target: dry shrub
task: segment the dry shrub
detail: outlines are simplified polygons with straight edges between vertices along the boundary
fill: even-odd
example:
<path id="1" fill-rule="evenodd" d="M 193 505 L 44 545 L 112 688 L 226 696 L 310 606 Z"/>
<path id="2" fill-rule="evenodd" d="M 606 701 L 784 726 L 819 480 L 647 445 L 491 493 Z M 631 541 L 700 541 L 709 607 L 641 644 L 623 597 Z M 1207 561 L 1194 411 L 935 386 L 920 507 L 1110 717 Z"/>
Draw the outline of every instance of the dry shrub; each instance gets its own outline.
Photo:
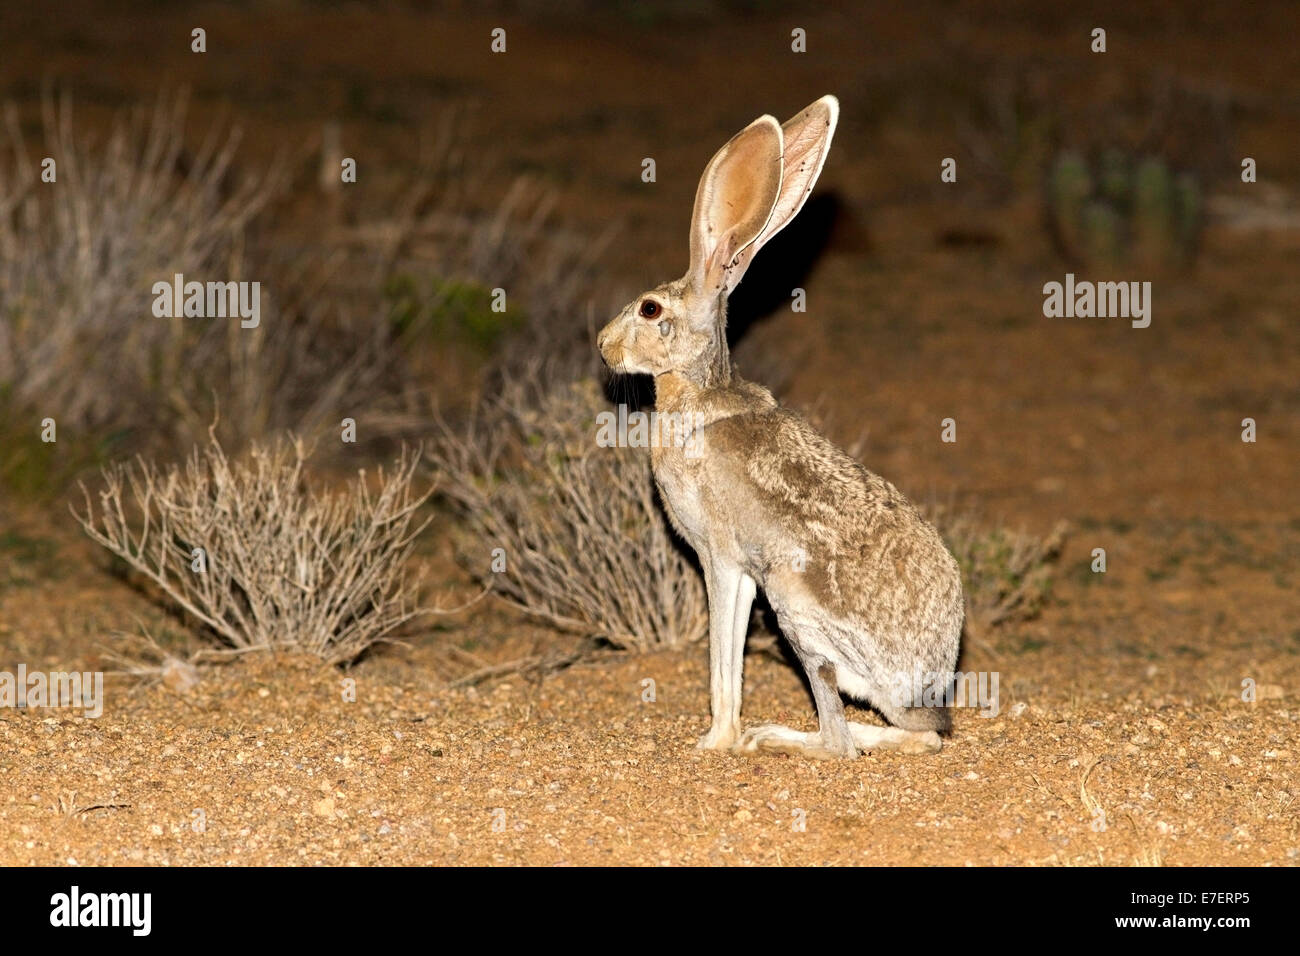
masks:
<path id="1" fill-rule="evenodd" d="M 153 111 L 138 110 L 118 121 L 104 142 L 88 141 L 74 134 L 71 99 L 65 94 L 56 106 L 51 96 L 44 101 L 44 141 L 37 153 L 56 160 L 57 182 L 43 183 L 27 149 L 13 105 L 6 107 L 9 154 L 0 164 L 0 362 L 0 381 L 19 405 L 55 417 L 61 425 L 89 428 L 153 425 L 199 384 L 236 369 L 243 348 L 238 320 L 159 319 L 152 316 L 152 285 L 180 273 L 197 280 L 258 279 L 245 273 L 241 250 L 246 229 L 278 192 L 284 180 L 277 166 L 255 177 L 237 176 L 232 165 L 239 141 L 238 131 L 215 126 L 195 151 L 187 148 L 184 130 L 185 97 L 160 97 Z"/>
<path id="2" fill-rule="evenodd" d="M 548 381 L 569 381 L 595 372 L 600 362 L 590 346 L 592 301 L 599 296 L 599 264 L 620 226 L 614 222 L 595 238 L 573 230 L 562 210 L 558 192 L 534 175 L 513 175 L 503 168 L 501 157 L 483 154 L 469 145 L 473 116 L 450 108 L 421 139 L 419 168 L 413 177 L 402 176 L 375 189 L 375 207 L 355 226 L 337 235 L 352 257 L 375 262 L 387 289 L 401 288 L 399 302 L 389 302 L 414 321 L 400 323 L 404 352 L 427 350 L 430 344 L 445 352 L 458 334 L 501 333 L 483 364 L 490 392 L 506 381 L 534 373 L 537 354 L 554 356 L 545 372 Z M 495 288 L 507 293 L 506 313 L 492 312 L 483 301 L 466 308 L 465 293 L 484 299 Z M 472 328 L 453 327 L 466 321 Z"/>
<path id="3" fill-rule="evenodd" d="M 509 174 L 501 157 L 469 146 L 473 117 L 460 109 L 448 109 L 419 137 L 417 169 L 381 169 L 363 194 L 365 206 L 338 207 L 338 157 L 342 155 L 339 128 L 329 123 L 322 138 L 320 177 L 335 220 L 321 229 L 314 251 L 319 260 L 309 273 L 318 277 L 319 291 L 304 309 L 310 328 L 335 325 L 347 310 L 367 316 L 356 328 L 369 338 L 370 361 L 351 361 L 350 384 L 326 378 L 319 392 L 352 399 L 346 407 L 364 435 L 389 440 L 423 435 L 428 429 L 428 382 L 438 382 L 442 406 L 468 413 L 509 381 L 529 376 L 551 382 L 571 381 L 600 364 L 589 344 L 591 305 L 599 261 L 618 227 L 613 224 L 594 238 L 574 232 L 562 210 L 557 192 L 535 176 Z M 352 355 L 354 350 L 335 347 L 330 355 Z M 538 354 L 551 356 L 543 368 L 536 363 Z M 500 312 L 496 289 L 506 295 Z"/>
<path id="4" fill-rule="evenodd" d="M 967 610 L 967 634 L 980 642 L 993 630 L 1005 624 L 1034 619 L 1050 597 L 1053 573 L 1068 533 L 1067 523 L 1059 522 L 1046 537 L 1040 538 L 984 523 L 974 514 L 957 512 L 949 508 L 937 508 L 930 514 L 961 567 Z"/>
<path id="5" fill-rule="evenodd" d="M 590 242 L 564 228 L 553 190 L 521 177 L 503 192 L 483 174 L 492 164 L 464 149 L 461 113 L 447 111 L 416 173 L 390 171 L 383 186 L 360 193 L 346 209 L 352 224 L 342 224 L 337 189 L 292 222 L 285 215 L 296 165 L 279 160 L 259 172 L 240 167 L 238 130 L 218 122 L 199 143 L 187 136 L 185 94 L 161 95 L 152 109 L 137 109 L 119 118 L 104 139 L 90 137 L 74 123 L 71 97 L 45 97 L 43 139 L 29 149 L 13 105 L 8 106 L 0 142 L 0 402 L 25 436 L 35 421 L 52 416 L 70 437 L 139 450 L 190 445 L 216 416 L 228 449 L 286 430 L 312 436 L 350 416 L 373 438 L 386 418 L 409 423 L 409 396 L 431 377 L 422 357 L 447 353 L 447 337 L 417 323 L 399 323 L 387 291 L 395 279 L 408 279 L 421 296 L 422 315 L 456 314 L 464 303 L 441 301 L 460 292 L 506 289 L 514 319 L 486 359 L 487 369 L 506 379 L 540 344 L 585 338 L 584 304 L 604 242 Z M 237 318 L 154 317 L 153 285 L 180 273 L 189 281 L 256 281 L 261 283 L 261 323 L 244 329 Z M 58 182 L 42 183 L 36 157 L 54 157 Z M 592 360 L 590 350 L 560 348 L 568 358 Z M 483 308 L 471 318 L 502 318 Z"/>
<path id="6" fill-rule="evenodd" d="M 544 390 L 534 379 L 527 385 L 514 385 L 465 429 L 456 430 L 442 422 L 427 454 L 436 476 L 440 495 L 457 510 L 467 531 L 460 551 L 473 574 L 513 605 L 560 628 L 604 639 L 619 647 L 642 651 L 683 645 L 707 634 L 707 605 L 701 575 L 677 544 L 658 504 L 647 449 L 597 447 L 595 414 L 609 408 L 597 383 L 588 380 Z M 493 573 L 493 550 L 502 549 L 506 570 Z"/>
<path id="7" fill-rule="evenodd" d="M 290 165 L 280 160 L 251 176 L 237 165 L 240 131 L 218 122 L 196 147 L 185 135 L 186 96 L 162 94 L 152 110 L 137 109 L 119 118 L 101 143 L 75 129 L 70 96 L 44 100 L 44 141 L 37 152 L 57 160 L 57 183 L 40 183 L 12 105 L 5 110 L 9 149 L 0 158 L 0 397 L 25 418 L 50 416 L 81 439 L 134 438 L 133 448 L 187 447 L 219 413 L 222 438 L 231 448 L 282 430 L 314 435 L 358 405 L 373 406 L 384 391 L 398 392 L 403 379 L 399 347 L 386 324 L 375 263 L 344 269 L 346 250 L 325 244 L 301 246 L 274 234 L 271 210 L 288 192 Z M 187 281 L 260 282 L 260 325 L 245 329 L 237 318 L 155 317 L 153 283 L 172 280 L 180 272 Z"/>
<path id="8" fill-rule="evenodd" d="M 423 612 L 417 605 L 417 587 L 403 572 L 414 539 L 425 523 L 416 524 L 416 512 L 432 491 L 418 494 L 411 489 L 419 454 L 404 452 L 391 472 L 379 471 L 374 489 L 363 471 L 345 492 L 308 489 L 303 470 L 308 455 L 301 440 L 252 447 L 246 461 L 230 461 L 215 437 L 181 466 L 162 469 L 143 459 L 106 469 L 97 512 L 84 485 L 85 513 L 76 515 L 87 534 L 137 572 L 221 645 L 238 649 L 279 648 L 306 652 L 332 663 L 349 661 Z M 195 549 L 202 549 L 206 571 L 194 571 Z"/>

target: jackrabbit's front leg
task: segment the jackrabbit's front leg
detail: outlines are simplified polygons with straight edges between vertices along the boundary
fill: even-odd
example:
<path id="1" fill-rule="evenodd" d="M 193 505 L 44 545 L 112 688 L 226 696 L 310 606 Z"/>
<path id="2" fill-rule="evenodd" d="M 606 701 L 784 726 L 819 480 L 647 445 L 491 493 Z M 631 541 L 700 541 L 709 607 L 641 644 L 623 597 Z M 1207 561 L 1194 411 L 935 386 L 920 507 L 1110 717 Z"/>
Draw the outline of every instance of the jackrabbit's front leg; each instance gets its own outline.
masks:
<path id="1" fill-rule="evenodd" d="M 743 653 L 756 586 L 755 580 L 735 565 L 711 560 L 705 562 L 710 619 L 709 647 L 710 669 L 711 727 L 698 743 L 699 749 L 730 749 L 739 738 L 743 671 Z"/>
<path id="2" fill-rule="evenodd" d="M 741 751 L 766 750 L 818 758 L 851 758 L 859 756 L 840 694 L 834 665 L 823 656 L 807 654 L 794 647 L 804 667 L 813 694 L 819 721 L 819 731 L 815 733 L 804 733 L 776 724 L 759 725 L 745 731 L 738 746 Z"/>

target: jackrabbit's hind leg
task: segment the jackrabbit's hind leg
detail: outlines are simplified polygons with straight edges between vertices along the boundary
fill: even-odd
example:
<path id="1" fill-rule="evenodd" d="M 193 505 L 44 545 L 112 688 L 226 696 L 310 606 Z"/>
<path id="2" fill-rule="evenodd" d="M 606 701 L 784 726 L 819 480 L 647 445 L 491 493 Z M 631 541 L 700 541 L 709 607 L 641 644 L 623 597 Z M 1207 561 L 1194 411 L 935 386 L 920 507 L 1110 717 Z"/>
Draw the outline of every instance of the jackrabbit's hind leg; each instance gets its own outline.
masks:
<path id="1" fill-rule="evenodd" d="M 743 733 L 738 748 L 747 751 L 766 750 L 820 758 L 851 758 L 859 756 L 845 714 L 842 699 L 839 694 L 834 665 L 825 656 L 801 656 L 813 694 L 819 721 L 819 730 L 815 733 L 800 732 L 781 725 L 769 724 L 752 727 Z"/>
<path id="2" fill-rule="evenodd" d="M 950 734 L 952 729 L 951 709 L 946 706 L 932 706 L 915 703 L 902 703 L 884 694 L 872 698 L 891 727 L 881 727 L 862 724 L 851 725 L 851 729 L 858 746 L 864 750 L 885 749 L 917 754 L 938 752 L 943 744 L 941 738 Z"/>
<path id="3" fill-rule="evenodd" d="M 942 749 L 941 737 L 933 730 L 920 731 L 903 729 L 898 727 L 885 727 L 852 722 L 848 722 L 848 727 L 855 745 L 860 751 L 891 750 L 909 754 L 935 753 Z"/>

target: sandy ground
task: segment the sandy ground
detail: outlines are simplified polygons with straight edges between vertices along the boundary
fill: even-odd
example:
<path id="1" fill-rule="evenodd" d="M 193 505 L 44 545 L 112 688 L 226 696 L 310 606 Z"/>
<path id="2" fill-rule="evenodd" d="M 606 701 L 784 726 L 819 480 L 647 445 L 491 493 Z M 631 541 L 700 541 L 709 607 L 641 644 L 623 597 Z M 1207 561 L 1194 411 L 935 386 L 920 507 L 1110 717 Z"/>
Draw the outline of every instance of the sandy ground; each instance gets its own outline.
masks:
<path id="1" fill-rule="evenodd" d="M 25 36 L 0 69 L 18 99 L 30 102 L 44 68 L 87 90 L 89 116 L 154 88 L 159 76 L 196 85 L 199 114 L 229 95 L 257 150 L 312 133 L 380 63 L 376 99 L 399 116 L 356 122 L 360 143 L 375 156 L 397 153 L 411 123 L 443 99 L 476 103 L 479 141 L 530 144 L 520 162 L 551 178 L 586 227 L 622 216 L 626 238 L 611 254 L 611 282 L 630 293 L 681 270 L 693 177 L 723 135 L 765 109 L 785 115 L 828 88 L 841 93 L 847 117 L 821 186 L 838 201 L 835 228 L 813 270 L 793 278 L 808 289 L 809 313 L 774 312 L 747 330 L 747 348 L 794 355 L 784 396 L 796 405 L 818 403 L 834 437 L 865 440 L 866 461 L 918 500 L 953 501 L 1001 523 L 1041 534 L 1063 517 L 1072 527 L 1048 607 L 1038 620 L 1001 630 L 986 648 L 967 647 L 961 667 L 1000 673 L 1000 713 L 958 712 L 954 736 L 938 756 L 865 755 L 851 764 L 695 752 L 708 710 L 705 650 L 599 656 L 555 674 L 446 690 L 443 645 L 452 641 L 490 663 L 569 641 L 490 606 L 339 672 L 308 661 L 249 657 L 206 672 L 198 690 L 181 695 L 154 681 L 111 678 L 103 717 L 0 709 L 0 864 L 719 864 L 1296 864 L 1300 859 L 1296 758 L 1300 743 L 1300 522 L 1296 509 L 1300 403 L 1295 232 L 1244 235 L 1211 229 L 1195 273 L 1160 280 L 1151 329 L 1042 319 L 1040 284 L 1067 271 L 1051 254 L 1031 196 L 1000 204 L 935 197 L 929 169 L 943 138 L 900 106 L 879 124 L 866 115 L 878 76 L 932 68 L 955 48 L 972 58 L 1023 57 L 1069 38 L 1080 23 L 989 16 L 943 27 L 937 49 L 925 48 L 934 11 L 924 6 L 898 20 L 809 18 L 814 37 L 842 36 L 833 53 L 774 74 L 761 58 L 736 55 L 789 32 L 783 16 L 750 19 L 744 26 L 597 25 L 511 28 L 511 71 L 471 52 L 491 20 L 285 8 L 271 15 L 201 8 L 227 52 L 204 60 L 158 48 L 157 35 L 189 29 L 190 13 L 158 10 L 149 32 L 95 12 L 54 25 L 5 11 L 8 36 Z M 192 647 L 178 627 L 110 573 L 61 507 L 0 500 L 0 668 L 109 667 L 102 650 L 142 621 L 165 641 Z M 1143 34 L 1116 5 L 1107 14 L 1131 31 L 1101 89 L 1145 57 L 1170 57 L 1202 81 L 1227 83 L 1249 103 L 1297 101 L 1300 66 L 1267 4 L 1240 22 L 1210 11 L 1185 21 L 1169 9 Z M 813 727 L 811 700 L 798 674 L 781 658 L 751 652 L 746 663 L 746 719 Z M 1293 190 L 1300 177 L 1295 113 L 1245 107 L 1240 148 L 1264 155 Z M 436 541 L 425 556 L 431 588 L 470 589 Z M 659 158 L 661 187 L 651 196 L 628 174 L 648 152 Z M 958 443 L 938 442 L 939 419 L 958 418 Z M 1257 418 L 1261 441 L 1243 445 L 1239 421 Z M 954 230 L 993 239 L 953 245 L 936 238 Z M 1108 572 L 1089 571 L 1094 547 L 1107 549 Z M 1060 53 L 1071 71 L 1088 68 L 1087 54 Z"/>
<path id="2" fill-rule="evenodd" d="M 162 687 L 111 687 L 107 712 L 98 720 L 34 713 L 0 717 L 3 854 L 5 864 L 601 864 L 605 863 L 966 864 L 1294 864 L 1300 853 L 1293 803 L 1297 712 L 1278 686 L 1264 685 L 1255 705 L 1239 701 L 1230 667 L 1214 681 L 1192 657 L 1134 653 L 1111 657 L 1078 647 L 1075 658 L 1093 657 L 1090 682 L 1046 687 L 1041 651 L 1002 673 L 1013 686 L 996 718 L 963 711 L 949 745 L 936 757 L 869 754 L 852 763 L 697 753 L 691 746 L 705 725 L 706 669 L 702 654 L 664 653 L 577 666 L 539 683 L 512 679 L 481 690 L 431 693 L 421 680 L 418 659 L 356 673 L 356 703 L 345 703 L 342 677 L 311 662 L 251 660 L 221 670 L 185 699 Z M 812 727 L 807 694 L 789 666 L 758 654 L 747 661 L 748 716 Z M 1245 669 L 1261 652 L 1244 643 L 1234 654 Z M 654 682 L 654 702 L 643 701 L 647 679 Z"/>
<path id="3" fill-rule="evenodd" d="M 440 641 L 454 640 L 493 661 L 564 641 L 494 609 L 481 610 L 465 625 L 371 657 L 346 674 L 306 660 L 251 657 L 206 671 L 199 689 L 182 695 L 155 681 L 109 677 L 104 715 L 94 720 L 58 711 L 0 711 L 0 864 L 563 863 L 1294 864 L 1300 854 L 1295 798 L 1300 633 L 1280 629 L 1277 614 L 1295 615 L 1294 591 L 1273 581 L 1269 561 L 1300 548 L 1296 525 L 1243 533 L 1233 546 L 1242 560 L 1266 567 L 1238 570 L 1204 525 L 1185 525 L 1162 550 L 1141 529 L 1109 533 L 1113 552 L 1139 560 L 1139 569 L 1094 583 L 1086 570 L 1061 578 L 1056 599 L 1040 620 L 1000 635 L 994 651 L 968 650 L 962 667 L 999 672 L 999 714 L 959 709 L 955 734 L 938 756 L 867 754 L 851 764 L 696 752 L 691 745 L 707 725 L 707 667 L 703 649 L 645 655 L 608 654 L 539 680 L 517 676 L 476 688 L 441 690 Z M 168 620 L 108 573 L 74 534 L 29 538 L 30 522 L 9 520 L 7 576 L 0 585 L 0 637 L 10 658 L 47 671 L 68 666 L 68 647 L 86 647 L 84 666 L 106 666 L 99 653 L 140 621 L 162 640 L 184 643 Z M 813 727 L 810 699 L 795 670 L 769 653 L 750 653 L 746 667 L 746 718 Z M 1241 700 L 1242 677 L 1256 681 L 1256 701 Z M 1242 587 L 1221 587 L 1225 567 Z M 1088 560 L 1074 547 L 1068 565 Z"/>

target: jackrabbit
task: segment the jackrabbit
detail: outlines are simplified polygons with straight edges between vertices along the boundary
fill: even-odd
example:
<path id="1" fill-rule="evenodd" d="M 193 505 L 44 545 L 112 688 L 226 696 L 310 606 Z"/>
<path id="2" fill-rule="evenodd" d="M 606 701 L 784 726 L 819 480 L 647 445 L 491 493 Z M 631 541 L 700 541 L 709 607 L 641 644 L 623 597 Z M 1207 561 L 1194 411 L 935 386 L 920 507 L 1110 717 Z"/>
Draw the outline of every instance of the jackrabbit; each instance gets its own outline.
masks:
<path id="1" fill-rule="evenodd" d="M 731 369 L 725 331 L 727 299 L 756 253 L 800 211 L 823 166 L 839 116 L 837 98 L 825 95 L 783 125 L 764 114 L 730 140 L 710 161 L 697 188 L 690 234 L 690 266 L 685 276 L 637 296 L 600 333 L 596 342 L 607 365 L 616 372 L 654 375 L 657 413 L 680 424 L 679 440 L 652 447 L 653 472 L 672 525 L 697 552 L 707 579 L 712 725 L 698 745 L 708 749 L 773 750 L 822 757 L 852 757 L 867 749 L 937 752 L 952 720 L 942 698 L 955 668 L 964 609 L 959 568 L 936 531 L 898 490 L 836 448 L 761 386 L 743 381 Z M 743 648 L 756 587 L 762 587 L 784 633 L 806 672 L 819 717 L 819 732 L 805 733 L 775 724 L 742 730 L 740 721 Z M 840 693 L 873 704 L 894 727 L 881 727 L 847 721 Z"/>

